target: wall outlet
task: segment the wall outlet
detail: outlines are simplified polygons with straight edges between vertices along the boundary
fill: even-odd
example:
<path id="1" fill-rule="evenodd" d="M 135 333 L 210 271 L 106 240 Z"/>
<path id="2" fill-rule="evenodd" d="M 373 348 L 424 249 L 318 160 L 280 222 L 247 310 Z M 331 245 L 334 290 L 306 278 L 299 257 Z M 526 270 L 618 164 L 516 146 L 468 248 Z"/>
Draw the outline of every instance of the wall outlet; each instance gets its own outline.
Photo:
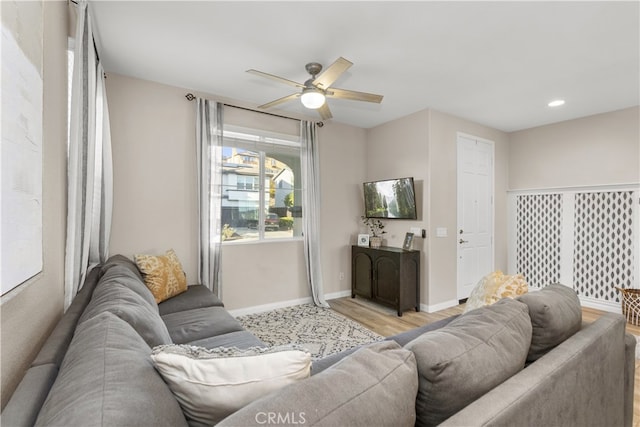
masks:
<path id="1" fill-rule="evenodd" d="M 344 280 L 345 277 L 344 272 L 340 272 L 339 275 L 339 279 L 340 281 Z"/>

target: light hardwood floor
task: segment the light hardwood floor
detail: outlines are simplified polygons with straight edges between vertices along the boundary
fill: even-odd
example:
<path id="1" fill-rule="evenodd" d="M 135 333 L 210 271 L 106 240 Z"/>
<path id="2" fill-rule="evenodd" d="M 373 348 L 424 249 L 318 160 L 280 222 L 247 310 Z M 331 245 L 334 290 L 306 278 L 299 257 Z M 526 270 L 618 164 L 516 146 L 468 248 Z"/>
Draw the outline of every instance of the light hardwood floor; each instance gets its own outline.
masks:
<path id="1" fill-rule="evenodd" d="M 331 307 L 336 311 L 356 321 L 371 330 L 386 337 L 457 314 L 462 313 L 465 305 L 460 305 L 433 313 L 406 311 L 402 317 L 398 317 L 395 310 L 373 303 L 365 299 L 345 297 L 328 301 Z M 640 427 L 640 363 L 636 359 L 634 398 L 634 427 Z M 595 309 L 583 308 L 583 321 L 592 322 L 601 316 L 603 312 Z M 640 327 L 627 323 L 627 331 L 640 337 Z"/>

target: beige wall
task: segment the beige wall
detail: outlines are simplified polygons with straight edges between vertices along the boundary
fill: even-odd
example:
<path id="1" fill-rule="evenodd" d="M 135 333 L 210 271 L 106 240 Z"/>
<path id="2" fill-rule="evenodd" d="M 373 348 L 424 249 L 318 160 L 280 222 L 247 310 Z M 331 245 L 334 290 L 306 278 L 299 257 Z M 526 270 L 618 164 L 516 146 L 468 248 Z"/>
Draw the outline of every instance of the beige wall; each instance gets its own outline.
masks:
<path id="1" fill-rule="evenodd" d="M 416 192 L 417 214 L 418 220 L 393 220 L 385 221 L 385 227 L 384 244 L 391 246 L 402 246 L 404 238 L 410 227 L 426 228 L 429 214 L 428 210 L 426 187 L 429 172 L 428 167 L 429 149 L 428 144 L 429 116 L 427 109 L 367 130 L 366 151 L 367 167 L 367 180 L 373 180 L 403 177 L 413 177 Z M 420 249 L 424 242 L 420 239 L 415 239 L 413 248 Z M 360 232 L 367 232 L 366 228 L 362 225 Z"/>
<path id="2" fill-rule="evenodd" d="M 186 100 L 184 96 L 187 90 L 110 73 L 106 82 L 110 110 L 114 167 L 114 208 L 110 250 L 111 254 L 121 253 L 129 257 L 136 253 L 161 253 L 173 247 L 182 261 L 189 283 L 197 283 L 197 228 L 195 138 L 195 104 Z M 332 231 L 322 234 L 323 271 L 327 293 L 350 290 L 348 247 L 352 231 L 357 228 L 358 207 L 352 204 L 364 176 L 364 131 L 350 126 L 329 123 L 319 130 L 323 227 Z M 224 245 L 222 253 L 222 268 L 223 298 L 228 309 L 236 309 L 309 297 L 301 241 L 297 240 Z M 260 121 L 260 127 L 285 133 L 298 133 L 299 123 L 225 107 L 225 122 L 247 126 L 256 126 L 256 121 Z M 339 272 L 345 272 L 345 280 L 339 281 Z"/>
<path id="3" fill-rule="evenodd" d="M 67 1 L 48 1 L 43 4 L 44 33 L 43 80 L 44 84 L 43 145 L 43 272 L 2 297 L 0 326 L 1 332 L 1 403 L 3 408 L 26 370 L 63 311 L 64 286 L 63 282 L 66 220 L 66 179 L 67 65 L 66 59 L 67 39 Z M 17 25 L 28 34 L 33 24 L 24 17 L 37 15 L 42 4 L 38 2 L 1 2 L 3 24 L 13 29 L 13 25 Z"/>
<path id="4" fill-rule="evenodd" d="M 355 244 L 360 224 L 360 216 L 364 210 L 363 203 L 362 184 L 366 177 L 366 166 L 365 161 L 367 150 L 366 134 L 365 129 L 329 122 L 319 130 L 321 188 L 321 239 L 324 289 L 325 293 L 350 292 L 351 286 L 351 245 Z M 340 272 L 344 274 L 341 280 Z"/>
<path id="5" fill-rule="evenodd" d="M 110 254 L 121 254 L 130 257 L 137 253 L 160 254 L 171 248 L 175 250 L 183 264 L 189 283 L 197 283 L 197 217 L 195 139 L 195 104 L 184 97 L 186 90 L 109 73 L 106 82 L 110 114 L 113 160 L 114 191 L 113 214 L 110 245 Z"/>
<path id="6" fill-rule="evenodd" d="M 366 144 L 367 174 L 367 180 L 373 180 L 403 177 L 413 177 L 416 192 L 417 214 L 418 220 L 393 220 L 383 221 L 387 232 L 384 236 L 384 245 L 389 246 L 401 247 L 406 233 L 410 231 L 410 227 L 428 228 L 429 215 L 428 196 L 427 190 L 429 171 L 429 134 L 430 118 L 428 109 L 404 117 L 367 130 Z M 421 250 L 421 302 L 426 305 L 429 300 L 428 277 L 428 256 L 425 239 L 415 238 L 413 244 L 413 248 Z M 369 231 L 362 225 L 359 231 L 364 233 Z M 361 216 L 364 208 L 361 208 L 360 213 Z"/>
<path id="7" fill-rule="evenodd" d="M 607 184 L 636 183 L 640 182 L 640 106 L 578 119 L 511 133 L 509 137 L 510 142 L 509 165 L 509 189 L 537 189 L 578 186 L 589 186 Z"/>
<path id="8" fill-rule="evenodd" d="M 507 269 L 506 209 L 506 197 L 508 170 L 508 137 L 506 133 L 433 110 L 424 110 L 368 130 L 367 135 L 367 179 L 381 179 L 403 176 L 414 176 L 418 206 L 418 221 L 385 221 L 387 233 L 385 244 L 392 246 L 401 246 L 405 234 L 412 226 L 427 229 L 427 239 L 414 239 L 414 248 L 422 250 L 421 301 L 430 310 L 437 309 L 456 301 L 456 270 L 457 248 L 455 231 L 457 206 L 456 188 L 457 150 L 457 137 L 458 131 L 495 142 L 495 268 Z M 436 227 L 447 227 L 448 238 L 435 238 Z"/>
<path id="9" fill-rule="evenodd" d="M 429 208 L 429 265 L 428 269 L 429 279 L 429 307 L 457 300 L 457 229 L 457 136 L 458 132 L 489 140 L 494 142 L 494 268 L 506 270 L 507 264 L 507 204 L 506 191 L 508 187 L 508 135 L 503 132 L 434 110 L 430 110 L 430 128 L 429 139 L 430 145 Z M 449 237 L 441 238 L 435 237 L 435 230 L 439 227 L 447 227 Z"/>

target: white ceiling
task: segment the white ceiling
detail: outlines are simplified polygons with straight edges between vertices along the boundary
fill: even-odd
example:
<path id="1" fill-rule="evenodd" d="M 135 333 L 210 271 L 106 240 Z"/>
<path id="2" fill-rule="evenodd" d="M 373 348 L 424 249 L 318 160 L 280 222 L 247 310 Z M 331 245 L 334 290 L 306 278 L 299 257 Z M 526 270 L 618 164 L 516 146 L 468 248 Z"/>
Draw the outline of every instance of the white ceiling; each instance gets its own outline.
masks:
<path id="1" fill-rule="evenodd" d="M 429 107 L 508 132 L 639 105 L 640 91 L 640 2 L 381 2 L 328 2 L 110 1 L 90 1 L 98 47 L 106 72 L 113 72 L 211 94 L 256 106 L 292 93 L 295 88 L 245 73 L 252 68 L 303 83 L 308 77 L 303 65 L 314 60 L 327 67 L 340 55 L 355 63 L 333 86 L 342 88 L 385 95 L 381 105 L 334 99 L 328 101 L 336 121 L 366 129 Z M 298 115 L 308 112 L 295 100 L 280 107 L 282 112 Z M 566 105 L 553 109 L 546 104 L 556 98 L 566 99 Z"/>

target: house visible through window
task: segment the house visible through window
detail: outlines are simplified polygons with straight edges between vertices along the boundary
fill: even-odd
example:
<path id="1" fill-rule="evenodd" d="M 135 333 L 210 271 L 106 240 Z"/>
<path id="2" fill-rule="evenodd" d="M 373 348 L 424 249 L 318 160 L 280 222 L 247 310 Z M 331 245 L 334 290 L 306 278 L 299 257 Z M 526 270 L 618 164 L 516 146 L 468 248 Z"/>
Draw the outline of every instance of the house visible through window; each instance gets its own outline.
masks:
<path id="1" fill-rule="evenodd" d="M 222 180 L 221 224 L 223 228 L 222 237 L 224 242 L 245 242 L 276 239 L 293 238 L 302 235 L 302 212 L 299 206 L 301 200 L 300 177 L 300 145 L 299 138 L 288 135 L 277 135 L 261 131 L 244 129 L 229 126 L 224 129 Z"/>

